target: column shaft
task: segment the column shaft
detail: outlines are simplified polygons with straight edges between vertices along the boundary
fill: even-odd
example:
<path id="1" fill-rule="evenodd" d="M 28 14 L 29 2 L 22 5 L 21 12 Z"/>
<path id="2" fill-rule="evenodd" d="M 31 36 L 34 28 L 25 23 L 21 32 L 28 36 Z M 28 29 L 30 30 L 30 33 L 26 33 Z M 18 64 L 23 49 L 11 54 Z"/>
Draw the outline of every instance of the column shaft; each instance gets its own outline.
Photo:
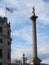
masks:
<path id="1" fill-rule="evenodd" d="M 37 41 L 36 30 L 36 21 L 32 21 L 32 25 L 33 35 L 33 43 L 32 41 L 33 46 L 32 44 L 33 50 L 33 58 L 36 58 L 37 56 Z"/>

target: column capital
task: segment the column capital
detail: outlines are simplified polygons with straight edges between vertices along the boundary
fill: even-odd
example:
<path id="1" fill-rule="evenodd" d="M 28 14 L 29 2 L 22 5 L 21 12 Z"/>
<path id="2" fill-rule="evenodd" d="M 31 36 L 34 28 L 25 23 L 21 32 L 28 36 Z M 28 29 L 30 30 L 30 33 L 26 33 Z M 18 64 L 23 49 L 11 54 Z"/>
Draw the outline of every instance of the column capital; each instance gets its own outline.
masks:
<path id="1" fill-rule="evenodd" d="M 37 21 L 35 20 L 39 17 L 35 15 L 35 8 L 33 6 L 33 10 L 32 13 L 33 13 L 31 17 L 29 18 L 33 21 Z"/>

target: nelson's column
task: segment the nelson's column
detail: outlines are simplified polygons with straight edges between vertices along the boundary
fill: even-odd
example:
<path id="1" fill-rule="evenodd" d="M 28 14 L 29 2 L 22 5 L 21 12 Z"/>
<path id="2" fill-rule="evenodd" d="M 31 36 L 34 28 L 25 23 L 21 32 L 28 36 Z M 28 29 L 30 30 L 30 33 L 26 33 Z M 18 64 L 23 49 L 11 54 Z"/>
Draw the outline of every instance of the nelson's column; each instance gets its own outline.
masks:
<path id="1" fill-rule="evenodd" d="M 33 57 L 31 61 L 30 62 L 31 65 L 40 65 L 41 60 L 38 58 L 37 53 L 37 43 L 36 30 L 36 19 L 39 17 L 35 15 L 35 10 L 33 6 L 33 13 L 32 11 L 33 15 L 29 18 L 32 20 L 32 24 L 33 36 L 32 34 L 33 38 L 32 47 L 33 53 Z"/>

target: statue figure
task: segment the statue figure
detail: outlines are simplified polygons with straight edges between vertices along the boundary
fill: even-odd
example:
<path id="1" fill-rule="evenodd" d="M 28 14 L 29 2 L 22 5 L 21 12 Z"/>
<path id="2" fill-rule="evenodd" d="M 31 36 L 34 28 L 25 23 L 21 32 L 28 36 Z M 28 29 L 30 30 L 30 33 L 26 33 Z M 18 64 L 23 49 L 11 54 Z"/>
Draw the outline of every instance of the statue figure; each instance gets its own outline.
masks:
<path id="1" fill-rule="evenodd" d="M 35 8 L 33 6 L 33 12 L 32 12 L 35 17 Z"/>

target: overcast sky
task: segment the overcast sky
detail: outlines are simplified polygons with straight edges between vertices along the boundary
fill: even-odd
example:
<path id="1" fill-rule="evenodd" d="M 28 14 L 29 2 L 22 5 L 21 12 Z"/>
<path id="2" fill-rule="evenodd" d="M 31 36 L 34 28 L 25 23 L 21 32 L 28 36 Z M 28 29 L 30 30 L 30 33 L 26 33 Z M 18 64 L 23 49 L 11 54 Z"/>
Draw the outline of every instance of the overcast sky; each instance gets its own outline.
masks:
<path id="1" fill-rule="evenodd" d="M 11 50 L 12 48 L 11 55 L 11 59 L 13 60 L 22 58 L 22 54 L 25 53 L 27 58 L 28 58 L 29 61 L 31 59 L 33 54 L 32 53 L 32 20 L 31 22 L 30 17 L 32 14 L 32 9 L 34 5 L 36 14 L 38 17 L 37 22 L 36 20 L 37 26 L 36 24 L 37 32 L 37 42 L 38 46 L 37 44 L 38 48 L 38 56 L 42 61 L 44 63 L 49 63 L 49 0 L 0 0 L 0 16 L 4 17 L 5 15 L 8 19 L 8 23 L 10 20 L 11 26 L 11 31 L 12 29 L 11 34 L 12 39 Z M 6 5 L 8 8 L 12 8 L 13 12 L 14 13 L 10 13 L 6 11 Z"/>

